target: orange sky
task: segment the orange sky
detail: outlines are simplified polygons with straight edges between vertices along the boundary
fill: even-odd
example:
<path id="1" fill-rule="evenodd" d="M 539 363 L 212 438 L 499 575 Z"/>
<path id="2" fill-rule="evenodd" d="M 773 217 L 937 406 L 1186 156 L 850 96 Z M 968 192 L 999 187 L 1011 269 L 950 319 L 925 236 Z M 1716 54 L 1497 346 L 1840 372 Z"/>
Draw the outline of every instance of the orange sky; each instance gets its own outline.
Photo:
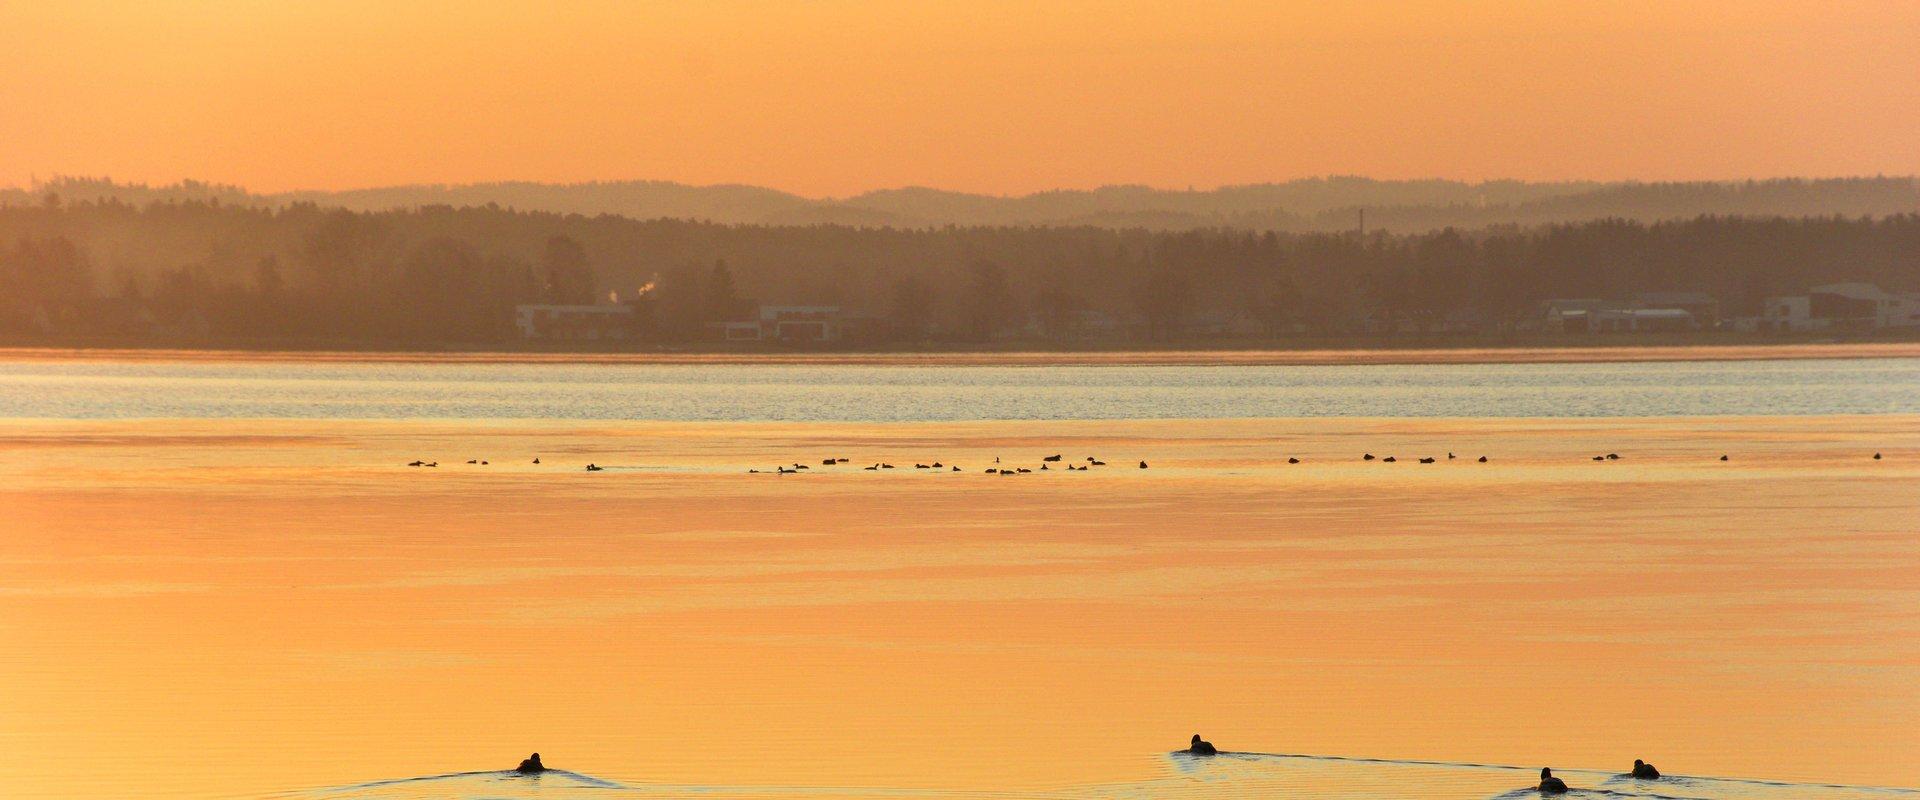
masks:
<path id="1" fill-rule="evenodd" d="M 1203 187 L 1337 173 L 1384 177 L 1665 179 L 1920 172 L 1920 2 L 1844 2 L 1276 2 L 795 2 L 599 3 L 355 0 L 308 3 L 0 0 L 0 185 L 71 173 L 164 183 L 190 176 L 267 190 L 495 180 L 663 179 L 695 183 L 746 182 L 822 196 L 910 184 L 1001 194 L 1126 182 Z"/>

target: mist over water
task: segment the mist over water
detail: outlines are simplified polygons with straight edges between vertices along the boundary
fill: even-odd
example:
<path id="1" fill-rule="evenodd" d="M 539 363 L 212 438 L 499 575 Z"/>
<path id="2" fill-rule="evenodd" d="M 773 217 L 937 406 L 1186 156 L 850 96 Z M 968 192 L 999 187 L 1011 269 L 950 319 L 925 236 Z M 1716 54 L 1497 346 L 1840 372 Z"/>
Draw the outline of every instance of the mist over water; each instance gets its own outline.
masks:
<path id="1" fill-rule="evenodd" d="M 1920 359 L 1835 359 L 1827 360 L 1559 364 L 1280 366 L 970 366 L 431 364 L 300 364 L 165 362 L 0 362 L 0 418 L 539 419 L 711 421 L 932 422 L 983 420 L 1331 417 L 1585 417 L 1920 413 Z"/>

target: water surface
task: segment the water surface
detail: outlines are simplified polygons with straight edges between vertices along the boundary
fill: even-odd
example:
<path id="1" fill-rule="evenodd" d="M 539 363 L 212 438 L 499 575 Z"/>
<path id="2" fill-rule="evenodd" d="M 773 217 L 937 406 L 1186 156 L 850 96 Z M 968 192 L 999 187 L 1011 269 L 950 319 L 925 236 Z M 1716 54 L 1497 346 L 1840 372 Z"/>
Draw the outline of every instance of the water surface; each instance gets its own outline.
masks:
<path id="1" fill-rule="evenodd" d="M 573 419 L 589 420 L 917 422 L 983 420 L 1349 417 L 1618 417 L 1920 413 L 1920 358 L 1633 363 L 1292 366 L 972 366 L 513 364 L 0 361 L 0 417 L 30 418 Z"/>

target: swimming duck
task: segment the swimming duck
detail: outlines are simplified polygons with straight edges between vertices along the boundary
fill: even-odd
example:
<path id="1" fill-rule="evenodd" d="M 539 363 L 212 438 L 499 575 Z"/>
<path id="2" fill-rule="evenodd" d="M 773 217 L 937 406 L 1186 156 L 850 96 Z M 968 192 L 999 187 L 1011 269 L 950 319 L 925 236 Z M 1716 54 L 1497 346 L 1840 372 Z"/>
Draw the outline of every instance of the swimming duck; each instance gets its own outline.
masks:
<path id="1" fill-rule="evenodd" d="M 1436 459 L 1432 457 L 1424 457 L 1419 459 L 1419 463 L 1426 464 L 1436 463 Z"/>
<path id="2" fill-rule="evenodd" d="M 1538 791 L 1545 794 L 1563 794 L 1568 792 L 1568 787 L 1564 781 L 1552 776 L 1550 768 L 1543 768 L 1541 772 L 1541 779 L 1538 787 Z"/>
<path id="3" fill-rule="evenodd" d="M 590 472 L 595 471 L 601 471 L 604 469 L 593 463 L 589 463 L 585 468 L 585 470 Z"/>
<path id="4" fill-rule="evenodd" d="M 1204 740 L 1197 733 L 1191 737 L 1190 746 L 1186 752 L 1193 755 L 1206 756 L 1212 756 L 1217 754 L 1217 750 L 1214 745 Z"/>
<path id="5" fill-rule="evenodd" d="M 1646 763 L 1640 759 L 1636 759 L 1632 770 L 1630 774 L 1632 778 L 1650 780 L 1659 779 L 1661 776 L 1658 770 L 1652 765 Z"/>
<path id="6" fill-rule="evenodd" d="M 1062 460 L 1062 455 L 1058 454 L 1043 457 L 1043 462 L 1057 462 Z"/>
<path id="7" fill-rule="evenodd" d="M 1293 464 L 1297 464 L 1301 461 L 1296 457 L 1290 457 L 1286 463 Z"/>
<path id="8" fill-rule="evenodd" d="M 1720 461 L 1724 462 L 1729 461 L 1729 456 L 1724 454 L 1719 457 Z"/>
<path id="9" fill-rule="evenodd" d="M 516 772 L 524 774 L 535 774 L 543 772 L 548 769 L 542 764 L 540 754 L 535 752 L 528 758 L 523 760 L 516 769 Z"/>
<path id="10" fill-rule="evenodd" d="M 535 457 L 532 462 L 535 465 L 539 465 L 541 462 L 539 458 Z"/>
<path id="11" fill-rule="evenodd" d="M 1138 463 L 1138 468 L 1144 470 L 1150 468 L 1147 462 L 1143 460 Z"/>
<path id="12" fill-rule="evenodd" d="M 1363 461 L 1371 461 L 1375 460 L 1375 456 L 1369 453 L 1363 455 Z"/>
<path id="13" fill-rule="evenodd" d="M 1481 456 L 1476 460 L 1480 463 L 1487 463 L 1489 459 L 1485 456 Z"/>
<path id="14" fill-rule="evenodd" d="M 1394 456 L 1389 456 L 1382 459 L 1383 463 L 1396 463 L 1398 459 Z"/>

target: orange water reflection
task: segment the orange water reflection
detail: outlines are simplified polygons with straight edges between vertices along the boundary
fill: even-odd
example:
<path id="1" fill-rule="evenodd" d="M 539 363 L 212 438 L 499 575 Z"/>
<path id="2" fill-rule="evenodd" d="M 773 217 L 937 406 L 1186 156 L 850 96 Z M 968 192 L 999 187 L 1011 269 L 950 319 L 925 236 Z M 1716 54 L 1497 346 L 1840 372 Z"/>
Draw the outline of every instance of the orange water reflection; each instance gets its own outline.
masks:
<path id="1" fill-rule="evenodd" d="M 18 797 L 228 796 L 506 765 L 538 748 L 554 763 L 612 779 L 686 784 L 1024 788 L 1161 778 L 1164 753 L 1198 730 L 1228 748 L 1605 768 L 1643 755 L 1676 772 L 1920 785 L 1920 500 L 1920 420 L 1908 417 L 1782 419 L 1477 421 L 1390 420 L 872 425 L 218 422 L 0 423 L 0 711 Z M 1031 464 L 1056 451 L 1154 467 L 1008 477 L 856 468 L 870 461 Z M 746 475 L 746 468 L 815 464 L 806 475 Z M 1401 464 L 1360 463 L 1361 451 L 1401 455 Z M 818 459 L 839 454 L 855 463 L 826 471 Z M 1585 456 L 1612 450 L 1627 458 L 1595 465 Z"/>

